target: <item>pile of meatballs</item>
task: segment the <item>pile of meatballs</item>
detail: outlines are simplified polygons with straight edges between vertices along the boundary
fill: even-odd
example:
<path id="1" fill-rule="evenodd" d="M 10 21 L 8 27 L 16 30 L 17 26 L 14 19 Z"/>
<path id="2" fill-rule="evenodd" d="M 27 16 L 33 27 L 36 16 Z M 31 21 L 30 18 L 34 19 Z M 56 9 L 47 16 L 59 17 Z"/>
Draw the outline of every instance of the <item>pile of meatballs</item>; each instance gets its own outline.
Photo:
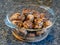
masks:
<path id="1" fill-rule="evenodd" d="M 27 9 L 23 9 L 22 13 L 20 14 L 19 12 L 12 14 L 12 16 L 10 18 L 11 22 L 15 25 L 21 28 L 23 27 L 27 29 L 39 29 L 44 28 L 50 25 L 51 23 L 50 19 L 49 21 L 48 18 L 44 17 L 46 16 L 45 13 L 39 13 L 38 11 Z"/>
<path id="2" fill-rule="evenodd" d="M 40 29 L 45 28 L 51 25 L 52 23 L 46 16 L 46 14 L 42 12 L 41 14 L 39 11 L 27 9 L 26 8 L 22 10 L 22 13 L 18 12 L 17 12 L 13 14 L 12 15 L 10 18 L 11 22 L 15 25 L 20 28 L 31 29 Z M 37 35 L 41 35 L 39 34 L 43 33 L 43 31 L 31 32 L 28 31 L 28 37 L 35 37 Z M 24 30 L 20 30 L 20 32 L 22 32 L 25 36 L 26 32 L 25 34 Z"/>

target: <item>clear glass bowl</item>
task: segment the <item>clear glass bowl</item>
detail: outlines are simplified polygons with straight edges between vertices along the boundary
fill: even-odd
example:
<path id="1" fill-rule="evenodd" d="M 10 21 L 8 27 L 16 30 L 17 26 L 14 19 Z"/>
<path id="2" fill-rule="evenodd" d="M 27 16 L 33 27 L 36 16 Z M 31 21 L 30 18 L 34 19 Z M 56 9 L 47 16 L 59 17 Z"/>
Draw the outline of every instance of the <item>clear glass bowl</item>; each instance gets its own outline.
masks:
<path id="1" fill-rule="evenodd" d="M 48 28 L 43 28 L 42 31 L 43 29 L 44 33 L 37 37 L 26 37 L 25 35 L 23 36 L 24 40 L 24 41 L 31 42 L 35 42 L 40 41 L 46 38 L 49 33 L 52 26 L 55 22 L 55 18 L 56 20 L 55 15 L 55 14 L 53 10 L 49 7 L 42 5 L 38 6 L 40 5 L 16 5 L 18 6 L 13 6 L 15 7 L 11 8 L 10 12 L 9 10 L 8 12 L 5 19 L 4 20 L 6 25 L 11 28 L 16 30 L 11 30 L 13 35 L 15 34 L 13 34 L 14 32 L 14 31 L 18 34 L 20 33 L 18 31 L 21 29 L 19 28 L 11 22 L 9 18 L 11 17 L 11 15 L 17 12 L 18 12 L 22 13 L 20 12 L 25 8 L 27 8 L 28 10 L 28 8 L 32 10 L 36 10 L 37 11 L 46 13 L 46 15 L 52 23 L 53 24 L 47 27 Z M 25 29 L 26 31 L 25 32 L 29 31 L 33 32 L 34 31 L 40 31 L 41 29 Z"/>

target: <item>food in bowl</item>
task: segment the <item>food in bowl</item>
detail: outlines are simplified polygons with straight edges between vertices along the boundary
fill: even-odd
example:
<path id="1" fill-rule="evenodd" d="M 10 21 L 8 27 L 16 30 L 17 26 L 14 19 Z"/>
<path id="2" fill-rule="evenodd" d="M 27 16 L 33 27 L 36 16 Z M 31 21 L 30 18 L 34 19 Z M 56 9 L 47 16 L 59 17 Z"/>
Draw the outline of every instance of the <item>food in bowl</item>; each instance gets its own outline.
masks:
<path id="1" fill-rule="evenodd" d="M 52 22 L 47 18 L 45 13 L 44 12 L 40 12 L 35 10 L 25 9 L 23 9 L 22 12 L 23 13 L 17 12 L 11 15 L 13 16 L 10 17 L 10 21 L 15 25 L 20 28 L 21 28 L 21 30 L 19 29 L 20 36 L 22 36 L 22 38 L 25 34 L 26 38 L 30 37 L 34 37 L 39 36 L 44 33 L 43 28 L 46 28 L 50 26 L 51 24 L 52 26 Z M 38 29 L 43 29 L 40 31 L 29 31 L 31 30 L 25 31 L 28 29 L 35 29 L 33 30 Z M 22 29 L 23 28 L 25 29 Z"/>
<path id="2" fill-rule="evenodd" d="M 23 9 L 22 13 L 20 14 L 19 12 L 12 14 L 12 16 L 10 18 L 11 22 L 15 25 L 21 28 L 24 27 L 26 29 L 38 29 L 42 28 L 47 27 L 53 23 L 48 19 L 44 16 L 46 16 L 45 13 L 42 12 L 42 13 L 37 12 L 39 11 L 27 9 Z"/>

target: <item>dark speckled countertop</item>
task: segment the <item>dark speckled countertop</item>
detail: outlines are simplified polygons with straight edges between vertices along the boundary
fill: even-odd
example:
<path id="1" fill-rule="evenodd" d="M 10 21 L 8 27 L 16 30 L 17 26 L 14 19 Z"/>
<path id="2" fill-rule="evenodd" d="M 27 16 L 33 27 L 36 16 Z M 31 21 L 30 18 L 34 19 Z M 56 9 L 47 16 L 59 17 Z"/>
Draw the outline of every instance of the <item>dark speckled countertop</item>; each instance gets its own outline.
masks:
<path id="1" fill-rule="evenodd" d="M 53 8 L 54 8 L 55 12 L 56 10 L 57 19 L 51 30 L 51 31 L 46 39 L 42 40 L 41 42 L 29 43 L 24 43 L 17 40 L 12 36 L 11 32 L 11 28 L 7 27 L 4 22 L 4 19 L 7 13 L 10 9 L 11 7 L 12 9 L 12 6 L 23 4 L 40 4 L 39 1 L 37 3 L 36 0 L 29 0 L 31 1 L 27 0 L 0 0 L 0 45 L 60 45 L 60 0 L 53 0 L 53 3 L 49 6 Z M 35 2 L 34 3 L 34 1 L 35 1 Z M 47 4 L 46 3 L 46 5 L 47 5 Z"/>

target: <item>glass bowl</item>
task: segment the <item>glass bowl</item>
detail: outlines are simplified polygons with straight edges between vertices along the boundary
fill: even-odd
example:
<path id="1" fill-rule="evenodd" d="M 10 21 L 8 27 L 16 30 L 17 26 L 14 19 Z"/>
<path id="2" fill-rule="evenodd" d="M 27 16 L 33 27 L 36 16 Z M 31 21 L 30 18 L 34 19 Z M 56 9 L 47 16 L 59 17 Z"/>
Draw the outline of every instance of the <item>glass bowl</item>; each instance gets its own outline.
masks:
<path id="1" fill-rule="evenodd" d="M 18 40 L 28 42 L 35 42 L 40 41 L 46 38 L 48 35 L 52 26 L 55 22 L 55 18 L 56 20 L 55 15 L 55 14 L 53 10 L 49 7 L 42 5 L 38 6 L 40 5 L 16 5 L 18 6 L 13 6 L 15 7 L 11 8 L 10 12 L 9 10 L 8 12 L 5 19 L 4 18 L 5 24 L 9 27 L 13 29 L 11 30 L 13 35 L 14 35 L 14 38 L 15 36 Z M 28 32 L 33 32 L 42 31 L 45 32 L 39 35 L 40 36 L 30 37 L 25 37 L 27 36 L 21 33 L 19 33 L 19 30 L 22 30 L 22 29 L 13 24 L 10 20 L 10 18 L 12 15 L 13 14 L 17 12 L 20 12 L 21 13 L 24 8 L 25 8 L 29 9 L 34 10 L 45 13 L 47 17 L 52 23 L 53 24 L 45 28 L 41 29 L 23 29 L 23 32 L 26 32 L 24 33 L 28 34 Z M 21 39 L 20 36 L 22 35 L 23 35 Z"/>

